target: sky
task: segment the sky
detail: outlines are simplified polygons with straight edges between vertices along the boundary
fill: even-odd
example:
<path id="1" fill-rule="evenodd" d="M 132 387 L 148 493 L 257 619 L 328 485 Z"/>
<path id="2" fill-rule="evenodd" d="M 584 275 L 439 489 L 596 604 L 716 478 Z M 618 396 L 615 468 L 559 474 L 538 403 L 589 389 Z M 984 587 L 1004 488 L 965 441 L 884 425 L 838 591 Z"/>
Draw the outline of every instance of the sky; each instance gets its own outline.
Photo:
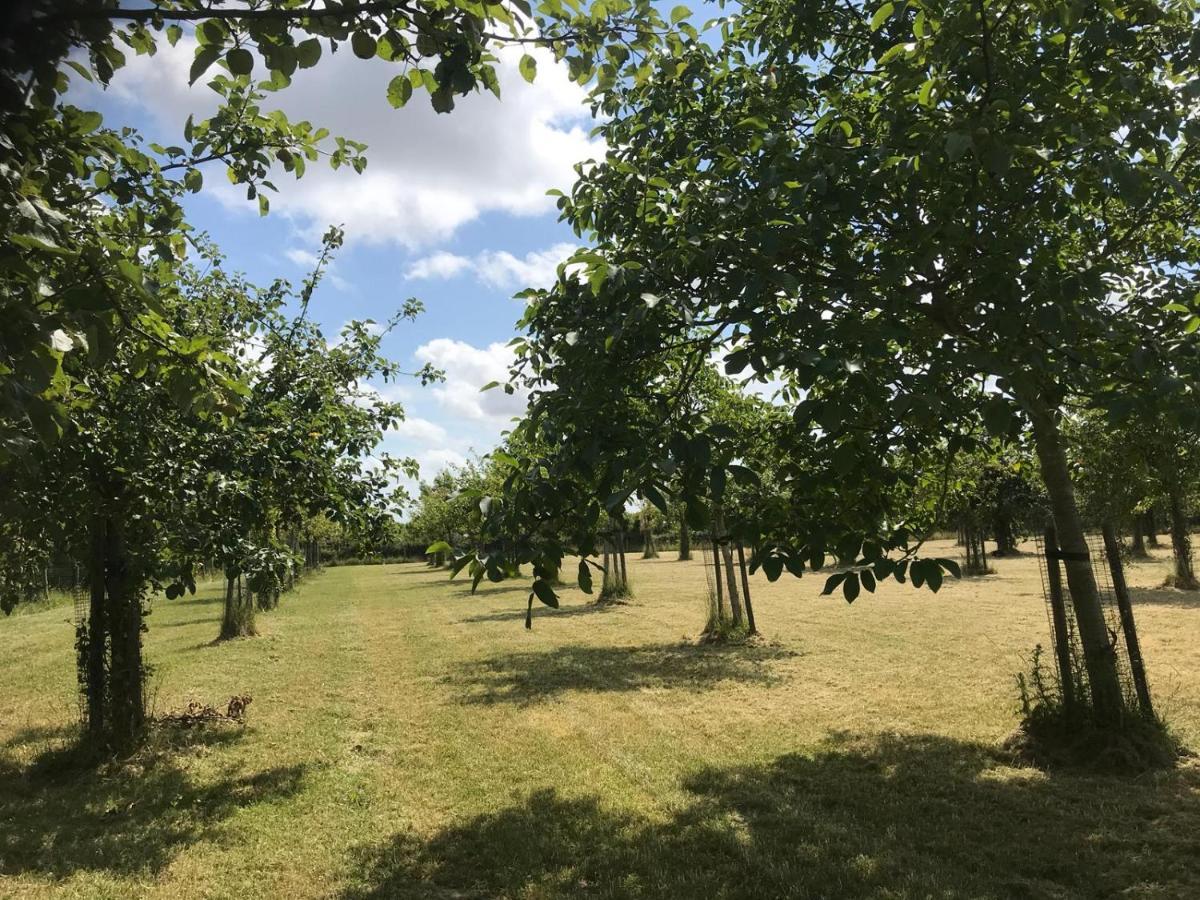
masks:
<path id="1" fill-rule="evenodd" d="M 602 146 L 588 135 L 593 124 L 582 91 L 548 53 L 538 50 L 538 79 L 528 85 L 516 70 L 521 51 L 500 53 L 501 102 L 489 93 L 461 98 L 450 115 L 435 115 L 422 93 L 397 111 L 386 101 L 386 82 L 399 71 L 383 61 L 360 61 L 346 49 L 295 75 L 292 85 L 263 104 L 368 145 L 366 172 L 312 165 L 301 181 L 280 172 L 267 218 L 228 181 L 219 163 L 205 169 L 205 188 L 187 202 L 190 222 L 213 237 L 227 257 L 227 267 L 244 272 L 260 285 L 282 276 L 298 284 L 311 270 L 324 231 L 331 225 L 344 226 L 346 242 L 309 308 L 330 337 L 351 319 L 387 320 L 408 297 L 418 297 L 427 309 L 415 323 L 402 323 L 384 338 L 382 352 L 411 372 L 430 362 L 446 372 L 446 382 L 423 387 L 415 380 L 372 385 L 386 397 L 404 403 L 406 421 L 386 437 L 381 451 L 418 460 L 424 481 L 443 467 L 489 451 L 525 404 L 522 396 L 479 390 L 482 385 L 505 377 L 511 354 L 507 347 L 524 306 L 512 295 L 523 288 L 552 283 L 556 267 L 580 242 L 558 216 L 549 188 L 570 189 L 575 163 L 602 155 Z M 149 140 L 178 144 L 188 114 L 201 118 L 213 111 L 217 97 L 205 84 L 186 85 L 194 46 L 187 36 L 172 49 L 164 41 L 155 57 L 131 57 L 107 91 L 83 99 L 104 114 L 106 126 L 137 126 Z"/>

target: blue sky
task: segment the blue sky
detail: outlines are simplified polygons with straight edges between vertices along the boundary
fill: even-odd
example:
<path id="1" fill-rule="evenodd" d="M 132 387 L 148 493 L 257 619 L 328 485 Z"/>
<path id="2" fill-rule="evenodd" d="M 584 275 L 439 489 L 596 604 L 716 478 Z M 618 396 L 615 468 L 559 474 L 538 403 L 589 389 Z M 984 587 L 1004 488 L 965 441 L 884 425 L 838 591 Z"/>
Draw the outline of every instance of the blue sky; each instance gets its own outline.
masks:
<path id="1" fill-rule="evenodd" d="M 480 385 L 503 376 L 509 357 L 506 347 L 523 306 L 511 294 L 529 285 L 545 284 L 578 240 L 561 222 L 546 189 L 570 187 L 573 163 L 603 152 L 588 134 L 591 124 L 583 93 L 545 53 L 540 56 L 537 82 L 528 86 L 516 71 L 517 52 L 501 58 L 502 102 L 489 95 L 467 97 L 448 117 L 434 114 L 421 94 L 402 110 L 392 110 L 385 98 L 386 81 L 398 70 L 380 61 L 365 63 L 342 51 L 296 77 L 292 86 L 263 105 L 368 144 L 366 174 L 312 167 L 300 182 L 280 172 L 270 215 L 263 218 L 216 166 L 207 169 L 204 191 L 190 202 L 189 217 L 195 226 L 210 233 L 228 257 L 228 264 L 263 284 L 280 275 L 299 282 L 310 269 L 322 232 L 330 225 L 344 225 L 347 242 L 312 304 L 312 313 L 332 336 L 349 319 L 385 320 L 410 295 L 422 299 L 427 311 L 417 322 L 403 324 L 385 338 L 384 353 L 412 371 L 429 362 L 447 371 L 446 383 L 422 388 L 417 382 L 375 387 L 406 406 L 407 422 L 385 440 L 385 451 L 418 459 L 425 479 L 443 466 L 489 450 L 524 401 L 496 391 L 479 394 Z M 104 96 L 85 98 L 104 113 L 107 126 L 134 125 L 154 140 L 176 144 L 188 114 L 201 118 L 212 110 L 216 96 L 204 85 L 186 86 L 193 48 L 186 37 L 175 49 L 164 46 L 156 57 L 131 58 Z"/>

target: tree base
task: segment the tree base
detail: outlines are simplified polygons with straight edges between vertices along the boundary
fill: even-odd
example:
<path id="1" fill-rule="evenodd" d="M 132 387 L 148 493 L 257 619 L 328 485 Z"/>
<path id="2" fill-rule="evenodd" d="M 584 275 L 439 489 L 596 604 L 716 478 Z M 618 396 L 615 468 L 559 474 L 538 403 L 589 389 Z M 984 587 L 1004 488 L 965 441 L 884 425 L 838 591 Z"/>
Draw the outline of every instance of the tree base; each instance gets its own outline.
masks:
<path id="1" fill-rule="evenodd" d="M 255 627 L 251 626 L 250 627 L 234 628 L 222 628 L 217 639 L 218 642 L 235 639 L 257 637 L 258 633 Z"/>
<path id="2" fill-rule="evenodd" d="M 632 600 L 632 592 L 626 588 L 612 588 L 602 590 L 596 597 L 594 601 L 595 605 L 628 605 Z"/>
<path id="3" fill-rule="evenodd" d="M 699 644 L 709 645 L 714 644 L 736 646 L 750 644 L 756 642 L 759 636 L 757 633 L 750 633 L 746 625 L 735 625 L 731 622 L 727 621 L 716 623 L 710 621 L 697 639 Z"/>
<path id="4" fill-rule="evenodd" d="M 1183 591 L 1200 591 L 1200 583 L 1195 576 L 1181 576 L 1177 574 L 1171 574 L 1163 583 L 1163 588 L 1171 588 Z"/>
<path id="5" fill-rule="evenodd" d="M 963 567 L 962 574 L 965 577 L 982 577 L 996 574 L 996 570 L 989 566 L 972 566 L 971 568 Z"/>
<path id="6" fill-rule="evenodd" d="M 1016 729 L 1001 745 L 1014 762 L 1046 769 L 1076 769 L 1109 773 L 1135 774 L 1152 770 L 1173 768 L 1181 759 L 1191 755 L 1159 719 L 1130 713 L 1116 726 L 1102 726 L 1085 713 L 1066 714 L 1061 708 L 1041 705 L 1031 710 Z"/>

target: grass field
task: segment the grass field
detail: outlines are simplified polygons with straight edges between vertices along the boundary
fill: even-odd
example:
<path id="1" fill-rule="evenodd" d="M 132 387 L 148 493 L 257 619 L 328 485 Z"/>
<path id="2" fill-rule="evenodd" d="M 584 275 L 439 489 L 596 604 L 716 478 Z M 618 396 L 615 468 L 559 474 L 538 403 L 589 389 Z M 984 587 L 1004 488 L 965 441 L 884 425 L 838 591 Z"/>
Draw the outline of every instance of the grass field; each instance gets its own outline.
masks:
<path id="1" fill-rule="evenodd" d="M 695 644 L 704 614 L 704 569 L 668 559 L 633 563 L 636 603 L 599 608 L 571 589 L 561 611 L 535 610 L 534 629 L 524 631 L 524 585 L 488 586 L 478 595 L 419 565 L 336 568 L 311 578 L 260 623 L 261 637 L 213 645 L 221 610 L 217 588 L 155 607 L 146 641 L 156 712 L 251 694 L 247 725 L 158 731 L 144 754 L 87 774 L 53 765 L 75 715 L 70 607 L 58 607 L 0 622 L 0 897 L 338 897 L 645 897 L 1200 897 L 1200 765 L 1130 779 L 1009 768 L 994 748 L 1017 722 L 1015 675 L 1048 631 L 1035 560 L 1025 557 L 997 562 L 998 575 L 948 584 L 937 596 L 892 584 L 852 605 L 818 595 L 823 578 L 752 583 L 762 642 L 734 649 Z M 1152 589 L 1167 573 L 1163 559 L 1130 568 L 1152 684 L 1161 709 L 1188 745 L 1200 748 L 1200 597 Z"/>

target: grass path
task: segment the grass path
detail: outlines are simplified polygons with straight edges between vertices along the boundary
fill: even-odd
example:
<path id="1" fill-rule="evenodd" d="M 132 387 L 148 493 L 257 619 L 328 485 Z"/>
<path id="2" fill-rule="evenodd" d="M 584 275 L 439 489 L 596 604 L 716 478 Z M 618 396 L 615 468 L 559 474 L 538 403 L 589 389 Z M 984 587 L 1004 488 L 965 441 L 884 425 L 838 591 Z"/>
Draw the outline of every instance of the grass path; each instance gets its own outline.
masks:
<path id="1" fill-rule="evenodd" d="M 633 563 L 639 600 L 630 606 L 597 608 L 569 590 L 562 611 L 536 611 L 533 631 L 523 629 L 525 586 L 490 585 L 477 596 L 418 565 L 333 569 L 309 580 L 260 621 L 261 637 L 213 645 L 221 599 L 215 586 L 181 602 L 156 604 L 146 642 L 158 712 L 244 693 L 254 696 L 246 727 L 157 732 L 148 751 L 89 775 L 54 764 L 74 716 L 70 608 L 58 607 L 0 623 L 0 897 L 455 897 L 1200 897 L 1200 768 L 1128 780 L 1007 768 L 991 749 L 1015 724 L 1014 676 L 1047 628 L 1034 561 L 1000 560 L 998 575 L 948 585 L 937 597 L 892 585 L 852 605 L 816 596 L 822 580 L 754 582 L 756 611 L 767 640 L 739 650 L 695 646 L 705 582 L 702 568 L 666 559 Z M 1162 579 L 1160 559 L 1131 570 L 1153 683 L 1179 734 L 1200 747 L 1200 601 L 1151 587 Z"/>

